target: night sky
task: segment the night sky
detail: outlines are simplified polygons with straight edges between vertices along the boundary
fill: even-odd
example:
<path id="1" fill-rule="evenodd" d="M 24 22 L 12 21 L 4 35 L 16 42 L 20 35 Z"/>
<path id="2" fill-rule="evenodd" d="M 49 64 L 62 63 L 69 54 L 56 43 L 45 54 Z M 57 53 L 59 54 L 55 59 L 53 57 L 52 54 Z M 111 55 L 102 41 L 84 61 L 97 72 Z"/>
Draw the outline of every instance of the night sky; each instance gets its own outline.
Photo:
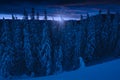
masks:
<path id="1" fill-rule="evenodd" d="M 7 18 L 7 15 L 13 14 L 18 15 L 22 15 L 23 13 L 23 9 L 25 8 L 28 12 L 29 14 L 31 10 L 31 8 L 35 8 L 36 12 L 39 12 L 42 17 L 43 15 L 43 11 L 46 9 L 48 13 L 49 16 L 56 16 L 60 14 L 61 15 L 64 17 L 78 18 L 78 15 L 79 17 L 82 13 L 82 15 L 86 15 L 86 13 L 90 13 L 88 14 L 93 15 L 97 14 L 100 9 L 104 12 L 108 9 L 110 9 L 112 13 L 113 12 L 120 11 L 120 0 L 0 0 L 0 17 L 4 17 L 3 16 Z"/>

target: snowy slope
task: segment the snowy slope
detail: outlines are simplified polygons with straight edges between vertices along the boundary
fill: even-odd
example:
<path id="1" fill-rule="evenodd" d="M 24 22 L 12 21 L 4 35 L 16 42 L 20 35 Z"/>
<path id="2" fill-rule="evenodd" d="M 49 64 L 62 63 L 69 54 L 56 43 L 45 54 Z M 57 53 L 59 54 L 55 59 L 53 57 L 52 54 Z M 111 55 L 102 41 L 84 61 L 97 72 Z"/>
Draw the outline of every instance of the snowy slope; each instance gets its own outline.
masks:
<path id="1" fill-rule="evenodd" d="M 120 59 L 119 59 L 117 60 L 116 60 L 105 63 L 97 65 L 94 66 L 81 68 L 75 71 L 61 73 L 61 74 L 51 76 L 45 77 L 32 78 L 22 79 L 19 80 L 120 80 Z"/>

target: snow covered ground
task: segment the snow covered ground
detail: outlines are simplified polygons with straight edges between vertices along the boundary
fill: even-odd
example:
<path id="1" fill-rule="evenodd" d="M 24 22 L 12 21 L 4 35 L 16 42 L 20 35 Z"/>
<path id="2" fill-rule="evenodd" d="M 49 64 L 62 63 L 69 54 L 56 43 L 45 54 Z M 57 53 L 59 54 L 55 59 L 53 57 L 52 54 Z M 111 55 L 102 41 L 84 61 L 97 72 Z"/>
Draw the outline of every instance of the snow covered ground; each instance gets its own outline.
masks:
<path id="1" fill-rule="evenodd" d="M 116 59 L 118 60 L 115 60 L 101 64 L 96 65 L 88 67 L 83 67 L 77 70 L 69 72 L 64 72 L 60 74 L 56 75 L 49 76 L 45 77 L 32 78 L 20 79 L 21 80 L 120 80 L 120 59 Z"/>

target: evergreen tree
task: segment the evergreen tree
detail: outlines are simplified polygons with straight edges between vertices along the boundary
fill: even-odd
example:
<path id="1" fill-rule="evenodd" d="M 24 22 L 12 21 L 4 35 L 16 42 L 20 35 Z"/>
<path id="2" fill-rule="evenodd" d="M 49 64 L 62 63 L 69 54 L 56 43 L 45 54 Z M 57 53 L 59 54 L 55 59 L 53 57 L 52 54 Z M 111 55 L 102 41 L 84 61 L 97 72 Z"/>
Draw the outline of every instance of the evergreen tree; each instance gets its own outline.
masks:
<path id="1" fill-rule="evenodd" d="M 114 51 L 116 48 L 119 41 L 119 13 L 117 11 L 113 20 L 112 30 L 111 34 L 110 45 L 108 46 L 111 46 L 111 50 Z M 116 52 L 117 54 L 119 53 L 117 52 Z M 119 49 L 118 48 L 118 50 L 119 50 Z"/>
<path id="2" fill-rule="evenodd" d="M 100 15 L 102 12 L 100 8 L 99 13 Z"/>
<path id="3" fill-rule="evenodd" d="M 106 53 L 106 55 L 110 54 L 111 53 L 110 48 L 112 46 L 109 46 L 111 37 L 112 27 L 112 20 L 110 12 L 110 10 L 108 10 L 107 13 L 105 22 L 104 27 L 102 33 L 102 39 L 104 46 L 104 50 L 102 51 L 106 51 L 102 53 Z"/>
<path id="4" fill-rule="evenodd" d="M 28 68 L 28 73 L 29 71 L 31 75 L 33 71 L 33 66 L 34 60 L 32 54 L 31 47 L 32 49 L 30 42 L 30 38 L 29 27 L 27 23 L 26 22 L 24 29 L 23 28 L 24 38 L 24 47 L 23 45 L 24 51 L 25 59 L 27 70 Z"/>
<path id="5" fill-rule="evenodd" d="M 110 14 L 110 10 L 108 8 L 107 13 L 109 16 Z"/>
<path id="6" fill-rule="evenodd" d="M 79 56 L 77 50 L 79 48 L 76 48 L 76 38 L 77 40 L 76 35 L 76 29 L 75 31 L 76 22 L 72 21 L 70 21 L 69 24 L 68 24 L 64 27 L 67 27 L 64 29 L 66 29 L 63 33 L 63 42 L 62 40 L 63 48 L 63 54 L 64 52 L 63 57 L 63 62 L 64 60 L 63 65 L 63 69 L 65 70 L 69 70 L 67 71 L 77 69 L 79 66 L 79 57 L 78 59 Z"/>
<path id="7" fill-rule="evenodd" d="M 36 18 L 38 21 L 39 19 L 39 13 L 37 11 Z"/>
<path id="8" fill-rule="evenodd" d="M 80 40 L 77 35 L 78 35 L 76 30 L 73 30 L 74 38 L 72 37 L 73 39 L 73 43 L 75 48 L 74 49 L 73 60 L 72 58 L 73 62 L 73 69 L 77 69 L 79 66 L 80 68 L 79 63 L 79 56 L 80 52 L 79 54 L 80 46 L 79 47 L 80 43 L 77 41 L 81 41 Z M 76 26 L 76 25 L 75 24 L 75 26 Z M 80 36 L 80 35 L 79 34 L 79 36 Z"/>
<path id="9" fill-rule="evenodd" d="M 104 15 L 100 14 L 101 11 L 99 11 L 99 14 L 98 16 L 94 18 L 95 32 L 95 47 L 94 51 L 95 49 L 94 53 L 94 57 L 93 55 L 94 59 L 98 59 L 102 52 L 102 45 L 103 47 L 102 39 L 102 35 L 104 24 L 103 20 L 103 16 Z"/>
<path id="10" fill-rule="evenodd" d="M 14 53 L 12 45 L 11 36 L 9 28 L 7 24 L 7 21 L 3 20 L 3 27 L 2 25 L 3 30 L 2 28 L 3 32 L 2 30 L 1 43 L 3 44 L 2 48 L 3 46 L 3 54 L 1 55 L 2 57 L 1 56 L 0 67 L 0 75 L 4 77 L 9 77 L 11 74 L 13 64 L 14 66 L 13 60 L 14 62 Z"/>
<path id="11" fill-rule="evenodd" d="M 51 72 L 51 63 L 52 65 L 51 58 L 51 45 L 49 33 L 49 29 L 47 23 L 44 23 L 44 27 L 42 35 L 42 38 L 41 45 L 40 45 L 39 46 L 38 48 L 39 60 L 41 63 L 42 67 L 46 68 L 46 75 L 49 75 Z M 41 48 L 40 47 L 41 46 Z"/>
<path id="12" fill-rule="evenodd" d="M 94 18 L 91 17 L 88 23 L 87 30 L 88 31 L 87 42 L 86 41 L 87 44 L 85 52 L 86 56 L 89 60 L 92 60 L 92 58 L 95 48 L 95 25 Z"/>
<path id="13" fill-rule="evenodd" d="M 28 20 L 28 14 L 25 8 L 24 11 L 23 16 L 24 14 L 23 18 L 24 20 Z"/>
<path id="14" fill-rule="evenodd" d="M 12 20 L 15 20 L 15 18 L 13 14 L 12 15 Z"/>
<path id="15" fill-rule="evenodd" d="M 36 9 L 32 8 L 31 15 L 31 20 L 34 20 L 35 18 L 35 10 Z"/>
<path id="16" fill-rule="evenodd" d="M 45 9 L 44 14 L 44 20 L 47 20 L 47 11 Z"/>
<path id="17" fill-rule="evenodd" d="M 81 15 L 80 18 L 80 20 L 83 20 L 83 15 Z"/>
<path id="18" fill-rule="evenodd" d="M 32 65 L 36 68 L 34 68 L 34 72 L 36 76 L 43 75 L 45 74 L 41 74 L 45 72 L 41 71 L 42 69 L 40 63 L 38 59 L 39 59 L 38 54 L 38 48 L 37 50 L 38 45 L 41 45 L 41 39 L 42 35 L 41 37 L 42 33 L 42 29 L 43 25 L 41 25 L 39 21 L 33 21 L 29 23 L 29 31 L 30 41 L 29 41 L 31 45 L 31 51 L 33 54 L 32 55 L 34 60 L 34 64 Z M 40 26 L 41 26 L 41 27 L 40 28 Z"/>
<path id="19" fill-rule="evenodd" d="M 87 19 L 83 22 L 81 23 L 82 27 L 82 28 L 81 32 L 82 31 L 81 35 L 82 33 L 81 38 L 81 44 L 80 49 L 81 53 L 80 51 L 82 57 L 85 59 L 85 63 L 87 60 L 86 50 L 87 44 L 88 32 L 89 18 L 89 14 L 87 14 Z"/>
<path id="20" fill-rule="evenodd" d="M 87 14 L 86 18 L 87 17 L 88 20 L 90 17 L 88 13 Z"/>
<path id="21" fill-rule="evenodd" d="M 57 49 L 56 48 L 55 55 L 55 59 L 56 57 L 55 61 L 56 65 L 55 63 L 56 67 L 56 73 L 59 73 L 63 71 L 63 66 L 62 65 L 63 59 L 63 55 L 62 46 L 58 46 L 60 47 Z"/>
<path id="22" fill-rule="evenodd" d="M 16 21 L 11 22 L 13 23 L 13 26 L 11 27 L 14 27 L 13 33 L 14 37 L 13 36 L 14 45 L 13 43 L 14 47 L 15 56 L 14 54 L 15 58 L 14 60 L 15 64 L 14 62 L 15 66 L 14 64 L 14 70 L 12 71 L 15 75 L 24 73 L 25 71 L 25 63 L 23 51 L 23 28 L 24 27 L 20 26 L 20 24 Z"/>

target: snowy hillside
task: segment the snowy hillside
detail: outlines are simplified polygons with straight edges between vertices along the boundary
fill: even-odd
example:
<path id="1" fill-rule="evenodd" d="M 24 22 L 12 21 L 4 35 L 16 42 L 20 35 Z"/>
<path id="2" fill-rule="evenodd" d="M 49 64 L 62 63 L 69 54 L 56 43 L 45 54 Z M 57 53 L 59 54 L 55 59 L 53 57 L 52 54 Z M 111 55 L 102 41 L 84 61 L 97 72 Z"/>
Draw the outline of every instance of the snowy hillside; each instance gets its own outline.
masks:
<path id="1" fill-rule="evenodd" d="M 81 69 L 81 68 L 75 71 L 60 73 L 62 74 L 46 77 L 31 78 L 23 79 L 19 79 L 22 80 L 120 80 L 120 59 L 112 61 L 105 63 L 89 67 L 85 67 Z"/>

